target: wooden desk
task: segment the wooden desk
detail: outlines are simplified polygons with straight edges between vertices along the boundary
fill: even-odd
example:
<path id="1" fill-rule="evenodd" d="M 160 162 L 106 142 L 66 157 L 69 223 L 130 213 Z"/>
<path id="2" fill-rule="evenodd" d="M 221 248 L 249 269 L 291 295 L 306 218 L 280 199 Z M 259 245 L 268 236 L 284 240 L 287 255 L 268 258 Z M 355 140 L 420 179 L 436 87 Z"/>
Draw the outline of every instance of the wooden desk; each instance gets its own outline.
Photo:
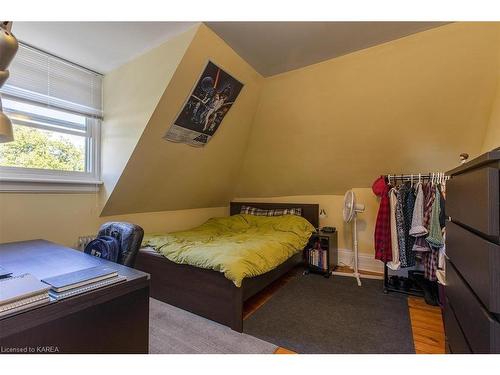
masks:
<path id="1" fill-rule="evenodd" d="M 79 251 L 61 246 L 44 240 L 30 241 L 0 244 L 0 265 L 15 274 L 30 273 L 40 279 L 99 265 L 106 265 L 115 269 L 119 274 L 127 277 L 127 281 L 99 289 L 59 301 L 9 317 L 0 319 L 0 352 L 52 352 L 56 350 L 60 353 L 148 353 L 149 323 L 149 274 L 85 254 Z"/>

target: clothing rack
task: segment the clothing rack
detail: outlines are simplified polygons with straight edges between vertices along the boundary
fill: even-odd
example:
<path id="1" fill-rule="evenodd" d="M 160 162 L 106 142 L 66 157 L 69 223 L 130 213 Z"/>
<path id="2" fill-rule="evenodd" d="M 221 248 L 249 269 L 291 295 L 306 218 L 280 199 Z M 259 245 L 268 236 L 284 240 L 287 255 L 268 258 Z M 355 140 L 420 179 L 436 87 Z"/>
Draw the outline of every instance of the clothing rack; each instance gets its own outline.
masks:
<path id="1" fill-rule="evenodd" d="M 449 181 L 450 177 L 441 172 L 430 172 L 432 173 L 420 174 L 389 174 L 384 176 L 390 181 L 393 180 L 403 180 L 410 181 L 412 180 L 417 181 L 425 179 L 426 180 L 435 180 L 436 182 L 441 181 Z"/>
<path id="2" fill-rule="evenodd" d="M 424 180 L 431 180 L 437 183 L 446 183 L 450 178 L 450 177 L 441 172 L 429 172 L 431 173 L 407 174 L 389 174 L 384 176 L 389 182 L 394 181 L 411 181 L 416 182 Z M 422 297 L 425 293 L 422 289 L 415 286 L 407 290 L 393 287 L 389 284 L 389 274 L 387 262 L 384 262 L 384 274 L 383 285 L 384 287 L 383 292 L 386 294 L 393 292 Z M 423 272 L 418 270 L 408 270 L 408 278 L 400 277 L 400 279 L 406 279 L 415 280 L 414 275 L 423 275 Z"/>

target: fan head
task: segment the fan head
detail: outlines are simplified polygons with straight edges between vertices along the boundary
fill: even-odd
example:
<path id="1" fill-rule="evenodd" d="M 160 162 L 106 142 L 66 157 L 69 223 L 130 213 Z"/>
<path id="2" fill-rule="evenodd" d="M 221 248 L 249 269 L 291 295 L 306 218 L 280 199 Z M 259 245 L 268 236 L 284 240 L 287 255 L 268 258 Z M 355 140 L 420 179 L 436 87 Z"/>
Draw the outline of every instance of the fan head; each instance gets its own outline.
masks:
<path id="1" fill-rule="evenodd" d="M 343 218 L 345 222 L 349 222 L 352 221 L 358 212 L 362 212 L 366 209 L 364 204 L 357 204 L 354 192 L 350 190 L 346 192 L 344 199 L 343 214 Z"/>

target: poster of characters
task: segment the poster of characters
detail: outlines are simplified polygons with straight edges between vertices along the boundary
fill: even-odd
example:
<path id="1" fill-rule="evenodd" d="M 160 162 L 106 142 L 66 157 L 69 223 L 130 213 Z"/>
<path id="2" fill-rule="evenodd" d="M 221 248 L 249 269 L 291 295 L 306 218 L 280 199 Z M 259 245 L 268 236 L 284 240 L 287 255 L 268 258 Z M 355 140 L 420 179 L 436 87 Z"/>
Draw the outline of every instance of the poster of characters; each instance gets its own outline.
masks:
<path id="1" fill-rule="evenodd" d="M 182 110 L 178 115 L 175 121 L 165 135 L 164 138 L 171 141 L 185 143 L 194 146 L 200 147 L 205 146 L 216 132 L 228 112 L 236 100 L 244 85 L 209 60 Z"/>

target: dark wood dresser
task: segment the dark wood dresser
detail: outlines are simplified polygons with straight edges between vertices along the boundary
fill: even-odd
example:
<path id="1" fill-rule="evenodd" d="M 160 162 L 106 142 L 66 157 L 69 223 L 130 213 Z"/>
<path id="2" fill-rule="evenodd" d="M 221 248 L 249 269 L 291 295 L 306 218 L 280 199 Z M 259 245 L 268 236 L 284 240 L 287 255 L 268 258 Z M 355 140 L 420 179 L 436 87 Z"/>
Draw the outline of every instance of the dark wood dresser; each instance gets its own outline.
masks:
<path id="1" fill-rule="evenodd" d="M 446 272 L 446 302 L 444 310 L 444 321 L 448 350 L 452 353 L 500 353 L 500 268 L 499 181 L 500 147 L 448 172 L 451 178 L 447 185 L 446 213 L 449 218 L 446 227 L 446 251 L 447 255 Z"/>

